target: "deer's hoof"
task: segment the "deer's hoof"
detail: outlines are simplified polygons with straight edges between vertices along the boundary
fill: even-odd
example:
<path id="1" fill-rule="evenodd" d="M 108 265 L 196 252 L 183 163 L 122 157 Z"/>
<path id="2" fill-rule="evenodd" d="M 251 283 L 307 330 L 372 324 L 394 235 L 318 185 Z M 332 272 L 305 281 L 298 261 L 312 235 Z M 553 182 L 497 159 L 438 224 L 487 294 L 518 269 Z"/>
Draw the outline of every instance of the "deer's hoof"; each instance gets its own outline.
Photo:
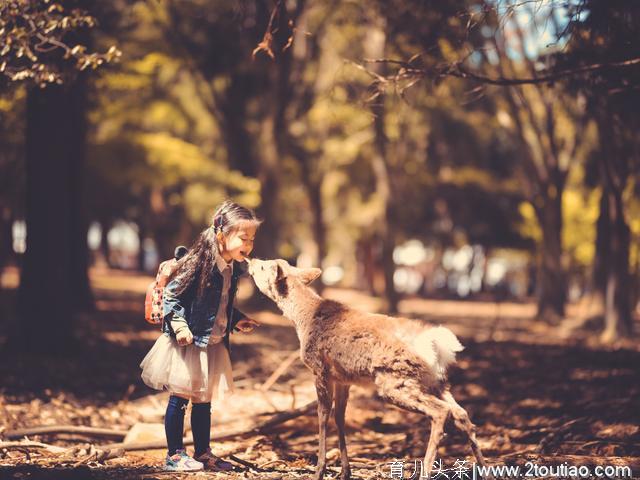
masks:
<path id="1" fill-rule="evenodd" d="M 350 480 L 351 478 L 351 473 L 350 468 L 346 468 L 348 469 L 342 469 L 340 475 L 340 480 Z"/>
<path id="2" fill-rule="evenodd" d="M 324 476 L 325 470 L 324 468 L 318 468 L 313 478 L 313 480 L 323 480 Z"/>

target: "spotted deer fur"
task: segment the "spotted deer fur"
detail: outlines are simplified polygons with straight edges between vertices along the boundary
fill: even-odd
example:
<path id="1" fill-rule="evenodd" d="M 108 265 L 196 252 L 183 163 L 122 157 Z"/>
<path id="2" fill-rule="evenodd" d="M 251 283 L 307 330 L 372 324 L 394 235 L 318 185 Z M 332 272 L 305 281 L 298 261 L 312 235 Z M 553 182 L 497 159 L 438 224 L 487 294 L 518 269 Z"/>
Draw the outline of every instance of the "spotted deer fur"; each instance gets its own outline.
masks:
<path id="1" fill-rule="evenodd" d="M 249 261 L 249 270 L 259 290 L 275 302 L 286 317 L 293 322 L 300 342 L 300 355 L 303 362 L 315 375 L 315 384 L 318 396 L 319 450 L 315 480 L 323 479 L 326 468 L 326 432 L 332 405 L 335 401 L 334 417 L 337 427 L 342 466 L 341 480 L 350 479 L 350 470 L 345 438 L 344 421 L 350 386 L 355 384 L 374 388 L 382 399 L 401 408 L 429 416 L 431 428 L 423 464 L 425 473 L 429 478 L 446 420 L 451 416 L 457 428 L 465 433 L 478 464 L 486 465 L 476 438 L 475 429 L 466 412 L 454 399 L 449 390 L 446 378 L 446 369 L 455 359 L 455 354 L 463 348 L 453 333 L 444 327 L 425 326 L 420 321 L 362 312 L 335 301 L 323 298 L 307 285 L 320 275 L 321 270 L 316 268 L 303 269 L 291 266 L 284 260 L 262 260 L 254 259 Z"/>

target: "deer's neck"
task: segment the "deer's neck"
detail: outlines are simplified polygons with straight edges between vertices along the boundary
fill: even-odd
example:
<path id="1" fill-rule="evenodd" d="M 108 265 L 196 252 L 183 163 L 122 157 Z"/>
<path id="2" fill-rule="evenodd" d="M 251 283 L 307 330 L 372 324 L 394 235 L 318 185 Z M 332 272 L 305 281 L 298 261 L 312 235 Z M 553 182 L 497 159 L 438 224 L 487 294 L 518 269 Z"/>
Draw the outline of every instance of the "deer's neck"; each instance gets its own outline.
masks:
<path id="1" fill-rule="evenodd" d="M 303 341 L 313 321 L 313 317 L 318 307 L 323 300 L 315 291 L 306 285 L 299 284 L 289 285 L 289 291 L 287 296 L 279 300 L 278 305 L 284 315 L 294 323 L 300 341 Z"/>

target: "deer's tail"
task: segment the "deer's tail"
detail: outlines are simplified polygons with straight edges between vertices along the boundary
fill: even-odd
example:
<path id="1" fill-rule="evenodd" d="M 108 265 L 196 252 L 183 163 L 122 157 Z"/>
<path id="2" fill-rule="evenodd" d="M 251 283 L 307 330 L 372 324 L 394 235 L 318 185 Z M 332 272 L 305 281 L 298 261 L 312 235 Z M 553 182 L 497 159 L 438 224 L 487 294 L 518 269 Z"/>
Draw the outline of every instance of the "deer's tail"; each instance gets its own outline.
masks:
<path id="1" fill-rule="evenodd" d="M 425 327 L 412 341 L 412 345 L 418 355 L 428 363 L 440 379 L 445 377 L 448 366 L 455 362 L 456 358 L 456 353 L 465 349 L 456 336 L 447 328 L 443 326 Z"/>

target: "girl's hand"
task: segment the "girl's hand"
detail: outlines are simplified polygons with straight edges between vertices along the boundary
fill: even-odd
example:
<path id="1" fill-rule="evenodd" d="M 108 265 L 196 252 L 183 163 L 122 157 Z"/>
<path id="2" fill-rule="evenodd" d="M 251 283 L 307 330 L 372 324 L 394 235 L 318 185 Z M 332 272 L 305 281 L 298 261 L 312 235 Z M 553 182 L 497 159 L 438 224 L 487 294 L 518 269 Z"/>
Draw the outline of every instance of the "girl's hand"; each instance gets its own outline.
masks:
<path id="1" fill-rule="evenodd" d="M 251 318 L 246 317 L 240 320 L 239 320 L 237 324 L 236 323 L 236 328 L 242 332 L 245 333 L 251 332 L 256 326 L 260 326 L 260 324 Z"/>
<path id="2" fill-rule="evenodd" d="M 176 338 L 177 342 L 180 346 L 185 346 L 191 344 L 193 341 L 193 337 L 192 333 L 188 327 L 184 327 L 179 330 L 176 334 Z"/>

